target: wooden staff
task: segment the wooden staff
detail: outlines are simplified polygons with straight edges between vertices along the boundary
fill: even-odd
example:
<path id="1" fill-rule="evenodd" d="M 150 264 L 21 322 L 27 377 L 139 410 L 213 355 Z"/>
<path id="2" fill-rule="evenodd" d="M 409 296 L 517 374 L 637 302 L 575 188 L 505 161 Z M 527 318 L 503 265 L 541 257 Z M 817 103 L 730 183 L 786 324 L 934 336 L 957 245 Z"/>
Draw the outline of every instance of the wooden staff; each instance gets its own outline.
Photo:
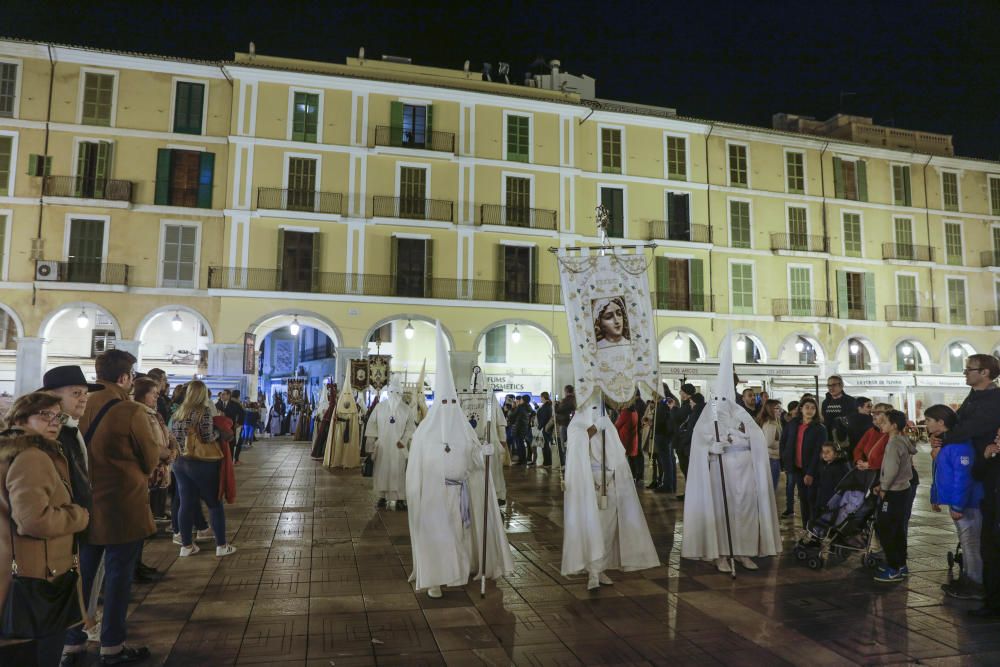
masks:
<path id="1" fill-rule="evenodd" d="M 491 510 L 489 499 L 489 485 L 491 473 L 491 454 L 485 455 L 485 472 L 483 518 L 483 531 L 481 557 L 481 598 L 485 598 L 486 590 L 486 564 L 487 560 L 486 556 L 487 542 L 488 515 Z M 492 416 L 492 406 L 490 402 L 495 399 L 487 394 L 486 402 L 486 444 L 491 446 Z"/>

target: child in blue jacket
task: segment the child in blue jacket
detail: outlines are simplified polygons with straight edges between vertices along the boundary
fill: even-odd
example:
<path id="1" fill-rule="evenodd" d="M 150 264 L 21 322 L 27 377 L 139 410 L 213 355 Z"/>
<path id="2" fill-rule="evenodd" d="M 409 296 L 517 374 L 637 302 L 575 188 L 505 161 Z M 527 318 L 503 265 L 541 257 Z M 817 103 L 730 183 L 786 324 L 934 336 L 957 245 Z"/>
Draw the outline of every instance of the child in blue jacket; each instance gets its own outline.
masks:
<path id="1" fill-rule="evenodd" d="M 982 574 L 982 560 L 980 552 L 980 538 L 982 519 L 980 504 L 983 498 L 982 484 L 972 478 L 972 468 L 976 454 L 970 441 L 932 446 L 933 480 L 931 490 L 931 502 L 933 511 L 941 511 L 941 506 L 947 505 L 959 536 L 963 557 L 963 576 L 958 581 L 942 585 L 942 589 L 949 596 L 961 599 L 983 599 Z M 924 411 L 928 434 L 932 436 L 941 436 L 957 424 L 957 415 L 949 406 L 935 405 Z"/>

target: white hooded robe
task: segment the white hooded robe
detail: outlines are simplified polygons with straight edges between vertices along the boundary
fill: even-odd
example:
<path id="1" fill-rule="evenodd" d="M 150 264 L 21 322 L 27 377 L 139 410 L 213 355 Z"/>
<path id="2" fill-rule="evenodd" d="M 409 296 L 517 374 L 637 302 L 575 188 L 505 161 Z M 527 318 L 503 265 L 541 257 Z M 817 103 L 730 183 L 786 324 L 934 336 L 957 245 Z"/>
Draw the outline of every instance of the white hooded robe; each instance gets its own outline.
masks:
<path id="1" fill-rule="evenodd" d="M 370 451 L 374 459 L 373 479 L 374 489 L 379 497 L 390 501 L 405 500 L 406 464 L 409 452 L 409 442 L 415 428 L 412 409 L 403 401 L 402 389 L 397 377 L 393 376 L 388 392 L 388 398 L 378 403 L 369 418 L 365 433 L 366 437 L 375 441 Z M 396 444 L 400 442 L 404 444 L 401 449 Z"/>

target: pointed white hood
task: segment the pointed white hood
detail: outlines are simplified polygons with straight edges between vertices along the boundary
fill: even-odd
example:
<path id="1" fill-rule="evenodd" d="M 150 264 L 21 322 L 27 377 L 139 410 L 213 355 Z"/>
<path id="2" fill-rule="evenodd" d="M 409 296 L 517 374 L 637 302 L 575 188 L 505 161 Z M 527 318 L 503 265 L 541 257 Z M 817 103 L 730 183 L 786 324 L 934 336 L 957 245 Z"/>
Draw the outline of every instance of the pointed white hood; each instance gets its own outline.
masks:
<path id="1" fill-rule="evenodd" d="M 387 387 L 388 401 L 393 410 L 396 410 L 403 400 L 403 389 L 401 380 L 399 374 L 390 374 L 390 379 Z"/>
<path id="2" fill-rule="evenodd" d="M 446 400 L 450 403 L 453 399 L 457 401 L 457 393 L 449 361 L 450 357 L 448 352 L 444 335 L 440 322 L 438 322 L 436 332 L 436 353 L 437 357 L 435 374 L 434 399 L 435 406 L 439 400 Z"/>
<path id="3" fill-rule="evenodd" d="M 352 413 L 356 414 L 358 411 L 351 380 L 351 364 L 349 361 L 345 373 L 344 384 L 337 401 L 336 412 L 342 415 L 346 413 Z"/>

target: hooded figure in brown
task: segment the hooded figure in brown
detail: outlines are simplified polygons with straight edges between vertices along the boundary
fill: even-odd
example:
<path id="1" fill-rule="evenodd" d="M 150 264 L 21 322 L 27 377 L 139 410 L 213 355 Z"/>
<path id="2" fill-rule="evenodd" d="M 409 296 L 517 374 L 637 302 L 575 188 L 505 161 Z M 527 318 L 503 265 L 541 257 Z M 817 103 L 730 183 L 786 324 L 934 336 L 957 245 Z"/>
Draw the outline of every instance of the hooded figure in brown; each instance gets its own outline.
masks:
<path id="1" fill-rule="evenodd" d="M 345 378 L 344 389 L 338 398 L 324 456 L 324 465 L 329 468 L 341 467 L 346 468 L 356 468 L 360 466 L 361 430 L 361 416 L 351 388 L 349 364 Z"/>

